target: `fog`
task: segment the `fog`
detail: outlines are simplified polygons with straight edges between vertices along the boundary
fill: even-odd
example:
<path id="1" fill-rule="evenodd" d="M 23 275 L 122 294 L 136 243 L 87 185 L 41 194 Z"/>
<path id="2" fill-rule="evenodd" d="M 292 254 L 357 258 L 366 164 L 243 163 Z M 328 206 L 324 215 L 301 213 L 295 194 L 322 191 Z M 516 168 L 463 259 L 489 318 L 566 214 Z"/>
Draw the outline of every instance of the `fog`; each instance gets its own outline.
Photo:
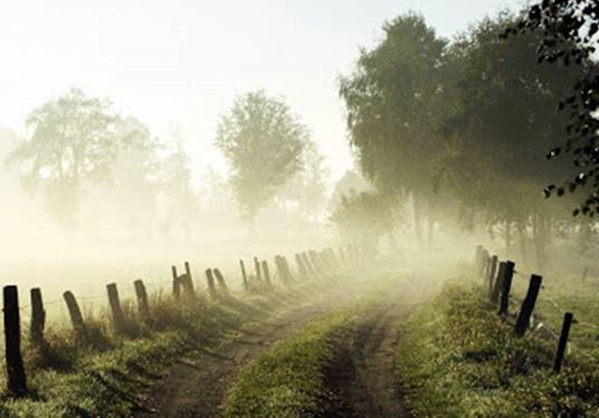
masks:
<path id="1" fill-rule="evenodd" d="M 108 282 L 128 283 L 140 277 L 156 289 L 169 286 L 170 266 L 190 261 L 198 281 L 206 267 L 218 267 L 238 286 L 238 260 L 285 254 L 292 258 L 297 251 L 356 244 L 372 258 L 411 265 L 428 257 L 459 262 L 470 258 L 479 243 L 536 271 L 562 275 L 599 274 L 599 266 L 588 260 L 597 246 L 597 224 L 591 219 L 572 218 L 585 195 L 543 198 L 572 178 L 577 185 L 586 182 L 568 158 L 546 162 L 547 152 L 565 142 L 567 117 L 555 111 L 582 73 L 595 66 L 593 60 L 573 67 L 537 64 L 537 33 L 510 38 L 499 47 L 500 34 L 517 21 L 519 2 L 467 2 L 458 7 L 443 1 L 364 2 L 256 2 L 228 1 L 223 3 L 150 1 L 89 2 L 29 0 L 0 6 L 0 37 L 11 40 L 0 47 L 5 62 L 0 79 L 0 276 L 3 283 L 42 287 L 52 300 L 68 289 L 94 299 Z"/>

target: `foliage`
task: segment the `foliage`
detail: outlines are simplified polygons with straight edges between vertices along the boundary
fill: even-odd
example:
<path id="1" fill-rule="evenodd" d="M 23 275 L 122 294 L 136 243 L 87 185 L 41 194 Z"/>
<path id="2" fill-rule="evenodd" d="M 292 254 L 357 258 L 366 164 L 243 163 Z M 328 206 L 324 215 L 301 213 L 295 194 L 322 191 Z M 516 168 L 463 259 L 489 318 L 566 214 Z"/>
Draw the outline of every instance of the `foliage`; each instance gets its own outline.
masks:
<path id="1" fill-rule="evenodd" d="M 350 194 L 342 196 L 340 201 L 330 217 L 331 221 L 336 228 L 343 241 L 354 243 L 358 243 L 364 249 L 372 253 L 376 252 L 380 237 L 386 233 L 392 230 L 394 222 L 394 214 L 392 210 L 393 202 L 379 194 L 368 192 L 351 192 Z"/>
<path id="2" fill-rule="evenodd" d="M 426 25 L 421 15 L 408 14 L 399 17 L 384 25 L 385 39 L 371 51 L 361 50 L 355 73 L 341 79 L 340 94 L 345 101 L 347 112 L 347 124 L 351 143 L 356 149 L 359 163 L 363 173 L 380 191 L 396 193 L 402 190 L 430 193 L 432 189 L 432 163 L 437 153 L 440 137 L 435 129 L 436 122 L 442 114 L 445 97 L 442 80 L 443 64 L 443 50 L 447 42 L 436 37 L 434 30 Z"/>
<path id="3" fill-rule="evenodd" d="M 264 91 L 256 91 L 237 97 L 229 114 L 222 117 L 218 125 L 216 143 L 232 167 L 231 183 L 238 202 L 252 225 L 258 209 L 265 205 L 282 185 L 301 169 L 302 152 L 308 137 L 307 129 L 292 114 L 289 108 L 282 100 L 268 97 Z"/>
<path id="4" fill-rule="evenodd" d="M 80 89 L 72 89 L 63 96 L 45 103 L 31 112 L 26 121 L 27 128 L 31 133 L 30 137 L 19 144 L 9 157 L 9 163 L 19 163 L 21 169 L 23 184 L 29 192 L 42 191 L 50 212 L 59 223 L 66 227 L 72 227 L 79 200 L 87 185 L 92 182 L 111 183 L 117 181 L 144 182 L 152 163 L 156 142 L 152 140 L 146 127 L 132 117 L 124 119 L 112 109 L 112 105 L 108 100 L 86 96 Z M 118 176 L 125 168 L 138 179 L 125 175 Z"/>
<path id="5" fill-rule="evenodd" d="M 545 191 L 548 196 L 554 193 L 561 197 L 567 189 L 572 192 L 590 185 L 586 199 L 574 212 L 574 216 L 581 212 L 590 216 L 599 211 L 599 150 L 597 146 L 599 123 L 596 114 L 599 104 L 599 69 L 595 63 L 594 56 L 599 35 L 599 4 L 593 0 L 574 0 L 552 1 L 543 0 L 530 6 L 523 18 L 507 28 L 503 34 L 504 38 L 519 33 L 526 35 L 533 31 L 541 34 L 537 41 L 539 61 L 572 67 L 578 76 L 571 86 L 570 92 L 562 96 L 558 106 L 562 114 L 569 122 L 562 134 L 567 138 L 565 145 L 555 146 L 546 156 L 551 159 L 563 153 L 571 155 L 575 171 L 559 188 L 553 185 L 548 186 Z"/>

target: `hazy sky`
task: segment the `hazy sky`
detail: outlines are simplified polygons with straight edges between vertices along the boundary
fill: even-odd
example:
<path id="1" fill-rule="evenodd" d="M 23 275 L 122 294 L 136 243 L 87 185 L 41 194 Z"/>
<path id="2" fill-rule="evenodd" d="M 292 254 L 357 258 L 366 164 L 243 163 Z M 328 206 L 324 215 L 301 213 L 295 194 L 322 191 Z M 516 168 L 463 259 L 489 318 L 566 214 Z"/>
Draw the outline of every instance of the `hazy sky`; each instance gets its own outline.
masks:
<path id="1" fill-rule="evenodd" d="M 520 0 L 474 0 L 470 1 L 428 0 L 220 0 L 4 0 L 0 5 L 0 126 L 8 126 L 22 132 L 24 119 L 31 109 L 49 99 L 65 93 L 70 87 L 81 87 L 90 95 L 109 96 L 117 109 L 137 117 L 150 126 L 156 135 L 163 136 L 177 128 L 184 137 L 185 147 L 194 160 L 196 176 L 201 175 L 208 163 L 222 168 L 218 154 L 212 146 L 219 114 L 226 112 L 236 95 L 258 88 L 265 88 L 269 93 L 283 96 L 308 127 L 327 158 L 335 180 L 353 163 L 346 141 L 342 105 L 337 95 L 337 77 L 351 70 L 360 46 L 371 46 L 380 36 L 380 28 L 383 21 L 410 10 L 420 11 L 439 34 L 448 37 L 467 27 L 468 23 L 506 7 L 518 7 Z"/>

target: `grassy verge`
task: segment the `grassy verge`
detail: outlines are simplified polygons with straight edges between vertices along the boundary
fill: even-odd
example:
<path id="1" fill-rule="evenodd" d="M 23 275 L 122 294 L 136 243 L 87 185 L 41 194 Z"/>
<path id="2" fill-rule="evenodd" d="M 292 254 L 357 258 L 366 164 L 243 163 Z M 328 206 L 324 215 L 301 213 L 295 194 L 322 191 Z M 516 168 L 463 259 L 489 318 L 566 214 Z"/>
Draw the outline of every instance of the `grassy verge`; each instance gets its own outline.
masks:
<path id="1" fill-rule="evenodd" d="M 408 322 L 396 358 L 396 369 L 400 390 L 416 416 L 482 416 L 503 417 L 526 416 L 599 416 L 599 374 L 596 363 L 592 367 L 572 354 L 561 374 L 557 375 L 551 372 L 555 342 L 532 335 L 519 339 L 512 336 L 512 327 L 497 317 L 495 308 L 488 305 L 480 289 L 468 284 L 463 280 L 456 280 L 444 288 L 439 296 L 419 309 Z"/>
<path id="2" fill-rule="evenodd" d="M 254 295 L 241 299 L 229 299 L 220 303 L 211 303 L 204 297 L 177 303 L 171 299 L 156 295 L 151 299 L 152 317 L 147 323 L 136 319 L 132 307 L 127 313 L 130 325 L 125 336 L 117 336 L 110 333 L 108 317 L 86 318 L 90 336 L 86 343 L 77 342 L 71 331 L 48 332 L 47 344 L 41 349 L 25 348 L 30 395 L 18 400 L 5 399 L 0 402 L 0 416 L 55 417 L 91 416 L 114 417 L 129 416 L 134 410 L 143 410 L 147 407 L 146 396 L 155 380 L 178 359 L 197 350 L 212 350 L 244 323 L 263 319 L 281 310 L 285 304 L 301 298 L 301 290 L 275 290 L 264 296 Z"/>
<path id="3" fill-rule="evenodd" d="M 224 411 L 226 417 L 291 417 L 332 416 L 338 401 L 336 394 L 332 392 L 326 382 L 326 370 L 335 360 L 337 343 L 350 335 L 354 325 L 363 320 L 368 304 L 362 303 L 327 314 L 291 338 L 278 343 L 269 351 L 243 369 L 236 384 L 230 391 L 226 401 Z"/>

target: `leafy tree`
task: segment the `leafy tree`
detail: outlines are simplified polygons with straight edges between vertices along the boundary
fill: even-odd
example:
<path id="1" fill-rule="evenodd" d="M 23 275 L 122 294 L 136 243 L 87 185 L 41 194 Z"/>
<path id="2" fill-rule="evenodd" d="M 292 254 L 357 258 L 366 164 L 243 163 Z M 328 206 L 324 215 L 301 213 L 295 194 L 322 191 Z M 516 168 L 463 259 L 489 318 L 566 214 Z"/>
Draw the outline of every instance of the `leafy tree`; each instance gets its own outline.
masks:
<path id="1" fill-rule="evenodd" d="M 541 34 L 537 39 L 539 61 L 575 67 L 578 75 L 571 85 L 571 90 L 562 96 L 558 107 L 569 121 L 562 134 L 566 139 L 565 144 L 553 147 L 546 156 L 550 159 L 566 153 L 570 156 L 575 169 L 573 174 L 564 176 L 565 180 L 558 186 L 551 184 L 545 190 L 547 197 L 554 193 L 561 197 L 567 190 L 574 192 L 578 189 L 586 189 L 586 197 L 573 214 L 581 213 L 591 216 L 599 212 L 599 150 L 598 143 L 599 121 L 595 114 L 599 106 L 599 70 L 593 58 L 599 38 L 599 3 L 594 0 L 572 0 L 552 1 L 544 0 L 530 6 L 522 18 L 506 29 L 502 35 L 504 38 L 519 33 L 526 35 L 532 32 Z"/>
<path id="2" fill-rule="evenodd" d="M 120 120 L 108 100 L 87 97 L 80 89 L 73 89 L 60 98 L 48 102 L 33 110 L 27 119 L 26 125 L 31 134 L 28 138 L 19 144 L 9 158 L 10 163 L 20 163 L 24 186 L 31 192 L 42 190 L 51 213 L 59 223 L 67 227 L 72 226 L 80 194 L 85 182 L 106 179 L 118 153 L 120 144 L 118 140 L 117 130 Z"/>
<path id="3" fill-rule="evenodd" d="M 289 108 L 282 100 L 269 97 L 262 90 L 248 93 L 236 99 L 229 114 L 222 117 L 218 125 L 216 143 L 232 167 L 231 182 L 235 195 L 243 213 L 249 222 L 251 235 L 255 233 L 255 220 L 258 210 L 273 198 L 278 189 L 301 169 L 302 153 L 308 137 L 307 130 L 291 112 Z"/>
<path id="4" fill-rule="evenodd" d="M 407 192 L 413 196 L 417 240 L 422 241 L 420 220 L 429 200 L 434 198 L 433 182 L 434 164 L 439 151 L 441 140 L 438 128 L 445 113 L 447 97 L 451 89 L 445 85 L 449 68 L 443 55 L 447 42 L 436 37 L 434 30 L 427 26 L 422 16 L 410 13 L 399 17 L 384 25 L 384 40 L 372 50 L 362 50 L 354 74 L 341 80 L 340 93 L 345 102 L 347 111 L 347 125 L 350 135 L 350 142 L 355 147 L 360 167 L 365 175 L 379 191 L 399 196 Z"/>
<path id="5" fill-rule="evenodd" d="M 361 247 L 371 254 L 376 253 L 379 241 L 382 236 L 393 228 L 393 213 L 387 199 L 383 198 L 380 194 L 369 192 L 352 192 L 342 196 L 339 202 L 331 215 L 330 220 L 335 227 L 341 239 L 344 241 L 352 243 L 359 243 Z"/>
<path id="6" fill-rule="evenodd" d="M 539 264 L 544 266 L 546 249 L 554 219 L 560 216 L 560 207 L 555 205 L 542 205 L 539 201 L 541 194 L 536 192 L 552 178 L 568 175 L 569 167 L 563 164 L 547 164 L 544 157 L 546 150 L 560 140 L 560 134 L 568 123 L 564 115 L 555 115 L 555 101 L 569 90 L 574 80 L 579 76 L 578 69 L 537 64 L 536 49 L 539 32 L 529 32 L 526 36 L 501 40 L 499 35 L 515 21 L 512 16 L 502 15 L 494 19 L 485 19 L 469 34 L 454 44 L 455 53 L 462 56 L 463 66 L 452 117 L 445 122 L 447 140 L 441 173 L 450 184 L 461 202 L 474 210 L 484 214 L 488 225 L 503 224 L 507 247 L 511 238 L 510 228 L 514 223 L 520 235 L 531 228 Z"/>

